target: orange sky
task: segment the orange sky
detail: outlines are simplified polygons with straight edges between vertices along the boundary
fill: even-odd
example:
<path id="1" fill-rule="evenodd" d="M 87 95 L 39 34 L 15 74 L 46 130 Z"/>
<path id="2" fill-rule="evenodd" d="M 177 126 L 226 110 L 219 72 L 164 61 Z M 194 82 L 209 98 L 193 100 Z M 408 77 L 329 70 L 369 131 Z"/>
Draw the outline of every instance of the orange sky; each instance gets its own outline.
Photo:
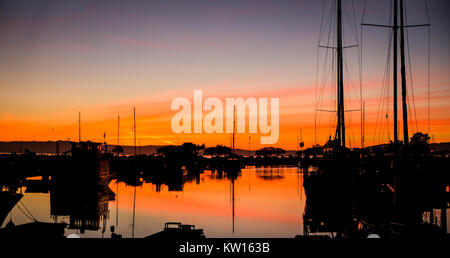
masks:
<path id="1" fill-rule="evenodd" d="M 136 116 L 138 145 L 154 145 L 175 144 L 189 141 L 210 146 L 218 144 L 230 145 L 230 134 L 176 134 L 172 132 L 170 122 L 173 115 L 179 111 L 170 110 L 170 103 L 176 97 L 187 97 L 193 106 L 193 91 L 185 90 L 164 93 L 124 100 L 116 103 L 87 105 L 80 109 L 82 116 L 82 140 L 103 141 L 103 133 L 106 133 L 106 141 L 110 144 L 115 144 L 117 140 L 117 115 L 120 115 L 120 144 L 127 145 L 133 145 L 133 105 L 136 106 Z M 277 90 L 266 90 L 245 92 L 240 89 L 239 94 L 230 95 L 220 87 L 212 87 L 203 90 L 203 100 L 209 97 L 218 97 L 225 103 L 225 97 L 241 97 L 245 99 L 249 97 L 280 97 L 280 135 L 278 143 L 273 145 L 287 149 L 297 149 L 296 142 L 301 127 L 306 147 L 314 143 L 314 87 L 303 88 L 297 87 L 288 87 Z M 2 114 L 0 125 L 2 132 L 0 139 L 4 141 L 23 140 L 29 141 L 34 140 L 78 140 L 78 110 L 60 110 L 50 112 L 44 116 L 35 116 L 8 114 Z M 436 142 L 450 141 L 450 113 L 449 109 L 450 97 L 450 92 L 445 90 L 432 92 L 432 112 L 431 129 Z M 387 140 L 387 131 L 385 124 L 377 123 L 378 98 L 365 98 L 366 108 L 366 146 Z M 346 112 L 349 138 L 351 146 L 360 146 L 360 112 L 355 112 Z M 318 113 L 319 118 L 317 130 L 319 144 L 323 144 L 334 129 L 334 123 L 329 113 L 323 114 Z M 423 92 L 415 98 L 418 130 L 427 131 L 427 107 L 426 96 Z M 264 147 L 259 142 L 260 134 L 236 134 L 236 148 L 249 149 L 249 136 L 251 136 L 250 148 L 254 149 Z M 347 109 L 359 109 L 359 101 L 347 102 Z M 374 137 L 376 127 L 384 126 L 383 137 Z M 410 121 L 410 134 L 417 129 L 414 117 Z"/>
<path id="2" fill-rule="evenodd" d="M 121 117 L 120 144 L 133 145 L 132 112 L 136 106 L 138 145 L 176 144 L 188 141 L 209 146 L 220 144 L 230 145 L 230 134 L 174 134 L 171 129 L 171 118 L 177 111 L 170 110 L 171 101 L 178 96 L 192 99 L 194 89 L 203 89 L 203 97 L 217 97 L 223 100 L 227 97 L 280 98 L 280 140 L 273 146 L 296 150 L 300 129 L 306 146 L 314 145 L 316 132 L 317 144 L 323 144 L 334 131 L 335 118 L 332 113 L 318 112 L 315 121 L 315 107 L 317 98 L 325 99 L 320 108 L 335 109 L 333 103 L 335 69 L 330 71 L 324 92 L 316 93 L 316 84 L 320 90 L 321 66 L 330 69 L 332 55 L 325 55 L 317 49 L 318 42 L 325 45 L 325 28 L 321 28 L 321 14 L 333 7 L 329 1 L 326 6 L 316 0 L 247 2 L 240 1 L 173 3 L 135 2 L 131 0 L 125 4 L 113 1 L 107 5 L 97 1 L 67 3 L 63 2 L 50 2 L 46 4 L 30 3 L 26 6 L 12 1 L 2 6 L 0 30 L 0 141 L 17 141 L 78 140 L 78 111 L 82 113 L 82 140 L 103 141 L 104 132 L 109 145 L 117 143 L 117 115 Z M 429 3 L 429 22 L 422 1 L 408 3 L 408 24 L 432 23 L 429 47 L 426 28 L 408 29 L 408 54 L 407 77 L 410 116 L 409 121 L 410 135 L 417 131 L 428 132 L 428 51 L 430 46 L 430 98 L 431 118 L 430 129 L 434 142 L 450 142 L 450 102 L 448 1 L 436 0 Z M 366 104 L 365 146 L 386 142 L 392 137 L 392 110 L 379 110 L 389 35 L 386 30 L 369 28 L 353 33 L 354 24 L 344 18 L 344 45 L 354 45 L 359 39 L 353 35 L 361 35 L 363 98 Z M 345 110 L 360 109 L 358 48 L 345 48 Z M 364 9 L 367 22 L 388 23 L 391 0 L 369 2 L 366 9 L 363 1 L 343 1 L 343 9 L 348 13 L 355 11 L 355 24 L 359 24 Z M 361 112 L 346 112 L 347 146 L 360 146 Z M 236 148 L 249 149 L 249 134 L 237 134 Z M 260 135 L 251 135 L 250 149 L 261 148 Z M 334 19 L 328 25 L 333 28 Z"/>

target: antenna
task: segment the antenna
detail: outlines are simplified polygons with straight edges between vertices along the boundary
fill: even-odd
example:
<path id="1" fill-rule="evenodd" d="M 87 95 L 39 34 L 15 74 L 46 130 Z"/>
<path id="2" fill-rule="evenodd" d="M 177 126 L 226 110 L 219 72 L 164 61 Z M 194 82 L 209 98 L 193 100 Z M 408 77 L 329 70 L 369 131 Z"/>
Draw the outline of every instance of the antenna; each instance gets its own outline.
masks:
<path id="1" fill-rule="evenodd" d="M 79 122 L 78 120 L 79 126 L 79 142 L 81 142 L 81 113 L 79 110 Z"/>

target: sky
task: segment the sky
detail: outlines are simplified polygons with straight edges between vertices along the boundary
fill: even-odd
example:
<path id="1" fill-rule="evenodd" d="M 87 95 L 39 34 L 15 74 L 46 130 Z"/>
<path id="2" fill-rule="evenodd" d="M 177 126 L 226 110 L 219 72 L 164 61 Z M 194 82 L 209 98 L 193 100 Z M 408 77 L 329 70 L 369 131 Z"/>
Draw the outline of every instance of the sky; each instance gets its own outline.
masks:
<path id="1" fill-rule="evenodd" d="M 307 147 L 315 143 L 322 144 L 333 134 L 335 120 L 332 112 L 315 112 L 319 108 L 333 109 L 333 95 L 335 88 L 332 74 L 323 91 L 317 90 L 322 84 L 321 76 L 327 55 L 326 49 L 317 47 L 324 44 L 333 45 L 333 36 L 329 42 L 327 23 L 334 1 L 301 0 L 293 1 L 87 1 L 45 1 L 0 0 L 0 141 L 31 140 L 78 140 L 78 115 L 81 111 L 81 140 L 104 141 L 114 145 L 118 139 L 117 120 L 120 115 L 119 144 L 133 145 L 133 107 L 136 107 L 137 138 L 140 145 L 176 144 L 189 141 L 210 146 L 218 144 L 230 145 L 230 134 L 174 134 L 171 129 L 171 119 L 177 111 L 170 109 L 171 102 L 177 97 L 193 98 L 194 89 L 202 89 L 204 97 L 280 98 L 280 138 L 273 146 L 297 150 L 297 139 L 301 138 Z M 362 97 L 365 103 L 365 144 L 370 145 L 385 142 L 392 138 L 392 114 L 389 88 L 382 87 L 388 45 L 388 33 L 386 29 L 360 26 L 364 14 L 364 23 L 389 24 L 390 0 L 344 0 L 344 46 L 359 44 L 359 48 L 345 49 L 347 71 L 345 75 L 346 109 L 355 111 L 346 113 L 348 146 L 356 147 L 361 145 L 360 81 L 363 89 Z M 444 0 L 409 0 L 406 12 L 408 25 L 428 23 L 426 5 L 429 11 L 430 31 L 430 132 L 434 142 L 450 142 L 450 72 L 449 2 Z M 428 27 L 408 28 L 411 70 L 407 71 L 410 117 L 409 121 L 410 135 L 417 131 L 428 132 Z M 237 134 L 236 147 L 244 149 L 265 147 L 259 143 L 259 134 Z M 359 66 L 359 52 L 363 62 Z"/>

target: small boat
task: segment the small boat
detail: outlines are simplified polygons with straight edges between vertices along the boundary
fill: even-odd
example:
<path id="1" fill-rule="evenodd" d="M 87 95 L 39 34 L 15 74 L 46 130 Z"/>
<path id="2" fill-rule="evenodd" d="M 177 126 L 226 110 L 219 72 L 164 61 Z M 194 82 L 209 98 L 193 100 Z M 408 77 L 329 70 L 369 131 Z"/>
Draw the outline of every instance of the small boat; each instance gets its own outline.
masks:
<path id="1" fill-rule="evenodd" d="M 165 225 L 164 230 L 162 231 L 146 237 L 144 238 L 151 239 L 186 239 L 193 240 L 206 239 L 202 229 L 195 229 L 195 225 L 191 225 L 183 224 L 179 222 L 166 222 Z"/>
<path id="2" fill-rule="evenodd" d="M 50 239 L 55 239 L 64 238 L 64 234 L 67 224 L 63 223 L 56 223 L 40 222 L 36 221 L 19 225 L 14 225 L 11 220 L 4 228 L 0 229 L 0 238 L 21 238 Z"/>

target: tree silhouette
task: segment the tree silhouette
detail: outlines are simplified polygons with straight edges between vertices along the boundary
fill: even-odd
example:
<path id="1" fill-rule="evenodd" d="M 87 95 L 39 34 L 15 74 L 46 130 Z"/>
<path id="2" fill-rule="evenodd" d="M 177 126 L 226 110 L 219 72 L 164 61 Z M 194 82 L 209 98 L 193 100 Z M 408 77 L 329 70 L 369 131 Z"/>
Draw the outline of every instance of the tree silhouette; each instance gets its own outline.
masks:
<path id="1" fill-rule="evenodd" d="M 112 152 L 118 154 L 116 155 L 121 155 L 119 154 L 124 153 L 124 150 L 122 146 L 115 146 L 112 150 Z"/>
<path id="2" fill-rule="evenodd" d="M 260 149 L 255 152 L 255 155 L 258 156 L 272 156 L 276 155 L 279 156 L 285 154 L 286 152 L 284 149 L 271 147 L 267 147 Z"/>
<path id="3" fill-rule="evenodd" d="M 231 150 L 229 147 L 221 145 L 216 145 L 218 146 L 206 148 L 203 154 L 205 155 L 218 156 L 225 156 L 231 154 Z"/>

